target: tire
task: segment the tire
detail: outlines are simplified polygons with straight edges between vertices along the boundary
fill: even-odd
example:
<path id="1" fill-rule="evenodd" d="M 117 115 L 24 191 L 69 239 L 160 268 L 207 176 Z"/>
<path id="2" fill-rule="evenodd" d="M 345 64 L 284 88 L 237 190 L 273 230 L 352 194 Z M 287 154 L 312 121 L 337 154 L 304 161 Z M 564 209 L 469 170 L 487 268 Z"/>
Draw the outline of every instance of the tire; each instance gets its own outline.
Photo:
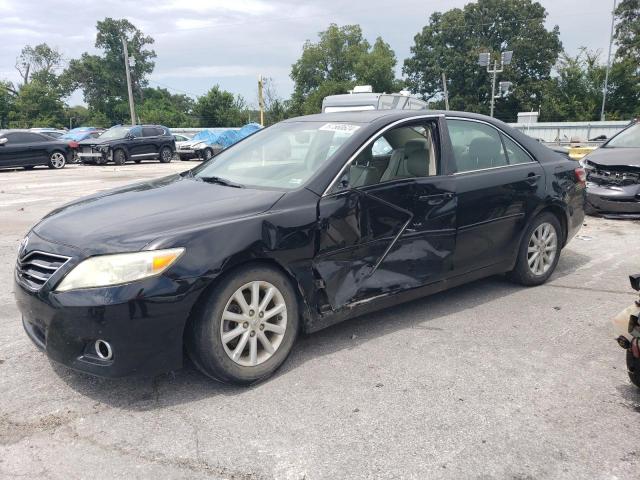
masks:
<path id="1" fill-rule="evenodd" d="M 66 156 L 63 152 L 59 151 L 53 151 L 50 156 L 47 166 L 52 169 L 63 169 L 66 164 Z"/>
<path id="2" fill-rule="evenodd" d="M 231 272 L 206 294 L 186 329 L 185 341 L 187 353 L 195 365 L 206 375 L 218 381 L 243 385 L 252 384 L 273 374 L 287 358 L 296 339 L 299 327 L 297 299 L 290 281 L 278 270 L 264 266 L 250 265 Z M 273 295 L 263 309 L 255 308 L 256 303 L 260 308 L 267 292 L 272 288 Z M 259 302 L 251 302 L 254 284 L 258 284 Z M 264 320 L 260 313 L 272 311 L 277 308 L 282 310 L 278 313 Z M 262 338 L 267 339 L 274 351 L 269 352 Z M 247 305 L 241 306 L 236 299 L 240 294 Z M 225 344 L 222 337 L 223 332 L 229 337 Z M 223 319 L 223 313 L 234 318 Z M 234 352 L 238 357 L 233 360 Z"/>
<path id="3" fill-rule="evenodd" d="M 126 154 L 123 149 L 116 149 L 113 153 L 113 160 L 114 164 L 119 165 L 123 165 L 125 164 L 127 159 Z"/>
<path id="4" fill-rule="evenodd" d="M 213 156 L 213 150 L 209 148 L 206 148 L 203 153 L 203 161 L 207 161 L 211 159 Z"/>
<path id="5" fill-rule="evenodd" d="M 547 281 L 555 269 L 560 256 L 562 240 L 562 232 L 560 224 L 556 216 L 549 212 L 544 212 L 533 219 L 525 233 L 518 251 L 515 268 L 510 273 L 511 280 L 526 286 L 541 285 Z M 549 232 L 548 240 L 538 244 L 538 238 L 545 238 L 545 232 Z M 530 247 L 539 251 L 529 251 Z M 539 256 L 542 260 L 536 260 Z M 531 267 L 529 262 L 533 262 Z"/>
<path id="6" fill-rule="evenodd" d="M 171 148 L 164 146 L 166 147 L 162 147 L 159 153 L 159 161 L 162 163 L 170 163 L 173 157 L 173 153 L 171 149 Z"/>
<path id="7" fill-rule="evenodd" d="M 632 353 L 632 352 L 629 348 L 626 352 L 626 361 L 628 373 L 630 380 L 636 387 L 640 388 L 640 360 L 635 358 Z"/>

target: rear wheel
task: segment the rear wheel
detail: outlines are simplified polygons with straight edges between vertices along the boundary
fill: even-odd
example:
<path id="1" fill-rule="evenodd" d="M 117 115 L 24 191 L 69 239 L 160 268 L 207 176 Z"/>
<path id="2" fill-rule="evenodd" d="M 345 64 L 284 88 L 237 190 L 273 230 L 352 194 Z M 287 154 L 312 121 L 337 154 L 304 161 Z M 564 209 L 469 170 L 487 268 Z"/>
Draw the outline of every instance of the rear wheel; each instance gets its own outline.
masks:
<path id="1" fill-rule="evenodd" d="M 188 354 L 198 368 L 210 377 L 223 382 L 242 384 L 250 384 L 271 375 L 284 361 L 290 352 L 298 332 L 298 311 L 295 293 L 288 279 L 276 269 L 260 266 L 251 266 L 237 269 L 214 287 L 190 323 L 186 336 L 186 345 Z"/>
<path id="2" fill-rule="evenodd" d="M 172 149 L 168 147 L 164 147 L 160 150 L 159 155 L 159 161 L 162 163 L 167 163 L 171 162 L 173 155 Z"/>
<path id="3" fill-rule="evenodd" d="M 56 169 L 63 169 L 66 164 L 66 158 L 65 154 L 59 151 L 51 153 L 48 164 L 49 168 Z"/>
<path id="4" fill-rule="evenodd" d="M 510 274 L 511 278 L 518 283 L 529 286 L 539 285 L 547 281 L 555 269 L 560 256 L 561 246 L 561 229 L 560 224 L 556 216 L 548 212 L 543 212 L 533 220 L 526 231 L 519 249 L 517 261 L 514 269 Z"/>
<path id="5" fill-rule="evenodd" d="M 213 150 L 209 148 L 206 148 L 203 153 L 203 160 L 206 161 L 210 160 L 213 156 Z"/>
<path id="6" fill-rule="evenodd" d="M 121 149 L 118 149 L 113 152 L 113 160 L 116 165 L 124 165 L 126 162 L 126 156 L 125 152 Z"/>

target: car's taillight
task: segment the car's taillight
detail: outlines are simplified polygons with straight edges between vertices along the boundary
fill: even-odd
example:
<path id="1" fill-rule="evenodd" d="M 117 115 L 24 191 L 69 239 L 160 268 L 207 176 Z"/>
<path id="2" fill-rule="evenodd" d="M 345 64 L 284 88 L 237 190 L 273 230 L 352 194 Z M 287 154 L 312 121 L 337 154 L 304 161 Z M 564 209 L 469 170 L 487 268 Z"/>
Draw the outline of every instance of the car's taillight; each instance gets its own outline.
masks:
<path id="1" fill-rule="evenodd" d="M 77 148 L 79 147 L 79 143 L 75 141 L 70 141 L 68 144 L 70 148 Z"/>
<path id="2" fill-rule="evenodd" d="M 585 169 L 581 167 L 574 169 L 574 171 L 576 179 L 580 184 L 585 185 L 587 176 L 586 173 Z"/>

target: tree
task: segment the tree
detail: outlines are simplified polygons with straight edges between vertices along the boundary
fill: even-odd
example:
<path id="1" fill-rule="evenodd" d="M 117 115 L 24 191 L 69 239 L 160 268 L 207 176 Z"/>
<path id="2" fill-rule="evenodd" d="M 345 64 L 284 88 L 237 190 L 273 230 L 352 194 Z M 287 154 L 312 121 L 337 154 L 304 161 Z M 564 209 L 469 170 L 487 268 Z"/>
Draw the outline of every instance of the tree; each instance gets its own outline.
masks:
<path id="1" fill-rule="evenodd" d="M 110 124 L 123 123 L 128 119 L 129 114 L 127 89 L 122 38 L 126 39 L 129 56 L 135 60 L 130 69 L 135 101 L 139 103 L 143 98 L 143 89 L 148 83 L 147 77 L 153 71 L 155 64 L 153 60 L 156 56 L 155 52 L 146 47 L 154 43 L 153 38 L 144 34 L 126 19 L 117 20 L 109 18 L 97 22 L 97 32 L 95 47 L 103 51 L 101 55 L 92 55 L 86 52 L 78 59 L 71 60 L 65 73 L 72 85 L 83 90 L 84 98 L 92 111 L 104 115 Z"/>
<path id="2" fill-rule="evenodd" d="M 61 67 L 64 59 L 61 53 L 55 48 L 49 47 L 45 42 L 34 47 L 26 45 L 22 50 L 16 61 L 15 68 L 19 73 L 22 80 L 22 86 L 27 85 L 33 75 L 41 73 L 47 76 L 55 75 L 55 70 Z"/>
<path id="3" fill-rule="evenodd" d="M 65 107 L 59 90 L 41 81 L 32 81 L 21 87 L 18 94 L 13 102 L 12 109 L 9 115 L 9 126 L 13 128 L 48 127 L 63 127 L 65 124 Z"/>
<path id="4" fill-rule="evenodd" d="M 622 0 L 615 10 L 615 15 L 618 19 L 615 29 L 614 37 L 618 46 L 616 55 L 620 57 L 635 59 L 636 63 L 640 62 L 640 0 Z"/>
<path id="5" fill-rule="evenodd" d="M 193 110 L 199 126 L 204 127 L 234 127 L 241 126 L 248 122 L 247 108 L 244 99 L 240 96 L 235 97 L 232 93 L 221 89 L 217 84 L 204 95 L 198 98 L 196 102 Z"/>
<path id="6" fill-rule="evenodd" d="M 547 13 L 540 3 L 529 0 L 478 0 L 478 3 L 469 3 L 463 9 L 456 8 L 443 13 L 437 12 L 431 15 L 429 22 L 414 38 L 415 44 L 411 48 L 411 57 L 405 60 L 403 71 L 407 77 L 408 87 L 428 100 L 441 98 L 443 90 L 442 83 L 442 72 L 446 73 L 448 84 L 450 108 L 455 109 L 488 113 L 491 93 L 491 87 L 487 71 L 477 65 L 478 53 L 491 52 L 495 60 L 505 49 L 514 51 L 513 61 L 500 76 L 500 80 L 513 81 L 513 86 L 510 96 L 496 102 L 496 116 L 508 120 L 515 120 L 517 111 L 526 111 L 539 108 L 545 85 L 562 49 L 557 26 L 548 31 L 544 24 Z"/>
<path id="7" fill-rule="evenodd" d="M 195 126 L 196 122 L 193 116 L 194 100 L 186 95 L 180 94 L 171 94 L 168 90 L 161 88 L 145 88 L 143 91 L 144 100 L 138 109 L 138 115 L 142 123 L 160 124 L 167 125 L 174 127 L 186 127 Z"/>
<path id="8" fill-rule="evenodd" d="M 13 87 L 10 82 L 0 81 L 0 129 L 8 127 L 9 114 L 12 110 L 15 97 Z"/>
<path id="9" fill-rule="evenodd" d="M 265 126 L 271 125 L 287 118 L 291 116 L 288 102 L 282 99 L 278 94 L 275 82 L 272 78 L 268 77 L 263 78 L 263 93 L 265 113 Z"/>
<path id="10" fill-rule="evenodd" d="M 319 33 L 319 41 L 315 43 L 307 40 L 303 47 L 303 53 L 296 63 L 292 65 L 291 77 L 295 83 L 292 106 L 297 113 L 315 113 L 320 110 L 322 99 L 325 95 L 345 93 L 359 83 L 371 84 L 376 92 L 391 91 L 396 84 L 394 70 L 396 63 L 395 54 L 381 38 L 377 38 L 373 48 L 363 36 L 360 25 L 348 25 L 340 27 L 332 23 L 327 30 Z"/>

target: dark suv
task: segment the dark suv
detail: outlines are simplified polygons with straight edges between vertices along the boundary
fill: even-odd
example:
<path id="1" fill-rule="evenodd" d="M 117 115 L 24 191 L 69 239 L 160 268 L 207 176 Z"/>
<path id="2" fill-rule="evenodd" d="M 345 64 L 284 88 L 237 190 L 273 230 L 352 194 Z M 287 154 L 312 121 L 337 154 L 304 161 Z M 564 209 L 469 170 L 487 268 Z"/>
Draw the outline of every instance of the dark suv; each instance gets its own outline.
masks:
<path id="1" fill-rule="evenodd" d="M 96 138 L 84 140 L 79 143 L 78 157 L 85 163 L 105 164 L 111 161 L 120 166 L 130 159 L 139 164 L 144 159 L 157 159 L 164 164 L 170 162 L 175 152 L 175 139 L 168 128 L 160 125 L 147 125 L 125 126 L 118 125 L 109 129 Z"/>

